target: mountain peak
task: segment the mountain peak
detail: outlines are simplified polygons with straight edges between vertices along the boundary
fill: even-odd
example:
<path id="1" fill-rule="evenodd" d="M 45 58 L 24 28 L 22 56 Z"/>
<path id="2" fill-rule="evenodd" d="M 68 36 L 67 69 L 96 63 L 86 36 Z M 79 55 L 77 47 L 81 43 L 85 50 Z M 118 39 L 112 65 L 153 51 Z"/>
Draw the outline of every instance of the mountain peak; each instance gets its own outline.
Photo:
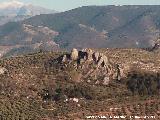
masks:
<path id="1" fill-rule="evenodd" d="M 24 3 L 16 0 L 12 0 L 8 2 L 4 2 L 0 4 L 0 16 L 15 16 L 22 15 L 26 16 L 30 15 L 28 16 L 33 16 L 37 15 L 44 14 L 54 13 L 55 11 L 48 9 L 38 6 L 32 5 L 33 4 Z"/>
<path id="2" fill-rule="evenodd" d="M 24 4 L 24 3 L 21 2 L 16 0 L 12 0 L 8 2 L 4 2 L 0 4 L 0 9 L 13 8 L 19 8 L 25 5 Z"/>

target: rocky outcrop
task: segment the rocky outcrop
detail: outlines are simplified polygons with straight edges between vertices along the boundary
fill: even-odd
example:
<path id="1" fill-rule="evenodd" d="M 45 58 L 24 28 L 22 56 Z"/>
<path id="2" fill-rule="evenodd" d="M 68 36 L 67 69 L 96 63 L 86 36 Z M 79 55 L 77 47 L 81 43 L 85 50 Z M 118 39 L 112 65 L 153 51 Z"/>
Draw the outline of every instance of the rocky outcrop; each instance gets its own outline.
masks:
<path id="1" fill-rule="evenodd" d="M 93 60 L 92 55 L 93 57 L 93 51 L 90 49 L 84 49 L 83 48 L 82 53 L 85 53 L 86 56 L 85 56 L 88 61 L 92 61 Z"/>
<path id="2" fill-rule="evenodd" d="M 73 48 L 70 54 L 71 55 L 64 55 L 62 58 L 61 62 L 65 62 L 70 60 L 71 61 L 77 61 L 77 63 L 82 63 L 82 61 L 95 62 L 93 63 L 97 64 L 97 67 L 101 67 L 99 66 L 103 67 L 107 66 L 109 63 L 108 57 L 106 56 L 102 53 L 97 52 L 92 50 L 92 49 L 87 48 L 80 51 L 76 50 L 78 49 Z"/>
<path id="3" fill-rule="evenodd" d="M 62 58 L 62 62 L 68 61 L 67 60 L 67 55 L 64 55 Z"/>
<path id="4" fill-rule="evenodd" d="M 78 50 L 74 48 L 71 52 L 70 54 L 66 54 L 62 57 L 61 62 L 62 64 L 65 63 L 65 66 L 73 64 L 74 70 L 78 71 L 80 72 L 76 75 L 81 74 L 81 78 L 78 78 L 83 81 L 87 80 L 86 81 L 90 80 L 92 82 L 88 82 L 90 83 L 99 84 L 108 85 L 109 83 L 112 79 L 116 79 L 120 80 L 121 79 L 120 70 L 119 72 L 119 67 L 114 67 L 116 66 L 112 65 L 108 58 L 105 54 L 98 52 L 88 48 L 78 51 Z"/>
<path id="5" fill-rule="evenodd" d="M 77 60 L 78 58 L 78 50 L 74 48 L 73 48 L 70 55 L 70 59 L 73 60 Z"/>

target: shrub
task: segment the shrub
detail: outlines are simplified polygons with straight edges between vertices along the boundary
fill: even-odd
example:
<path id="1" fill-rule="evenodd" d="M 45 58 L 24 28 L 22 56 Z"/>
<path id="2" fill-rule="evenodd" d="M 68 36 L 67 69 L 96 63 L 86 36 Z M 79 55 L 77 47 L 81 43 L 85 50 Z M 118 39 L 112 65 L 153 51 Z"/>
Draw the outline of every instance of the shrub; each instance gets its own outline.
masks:
<path id="1" fill-rule="evenodd" d="M 141 72 L 134 72 L 136 71 L 133 72 L 129 74 L 128 75 L 127 82 L 128 80 L 127 85 L 129 90 L 130 89 L 135 96 L 135 94 L 144 95 L 149 95 L 158 94 L 159 80 L 159 73 L 157 74 L 153 73 Z"/>

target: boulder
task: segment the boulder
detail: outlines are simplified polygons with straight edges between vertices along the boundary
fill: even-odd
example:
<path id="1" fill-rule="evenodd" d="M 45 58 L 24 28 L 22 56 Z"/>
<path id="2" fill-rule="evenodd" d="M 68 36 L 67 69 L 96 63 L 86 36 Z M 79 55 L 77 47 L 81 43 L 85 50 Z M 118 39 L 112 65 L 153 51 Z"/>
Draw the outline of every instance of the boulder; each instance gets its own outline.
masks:
<path id="1" fill-rule="evenodd" d="M 107 56 L 103 55 L 104 64 L 106 65 L 109 64 L 109 61 Z"/>
<path id="2" fill-rule="evenodd" d="M 87 51 L 87 60 L 92 61 L 93 60 L 92 56 L 93 52 L 91 49 L 87 49 L 86 53 Z"/>
<path id="3" fill-rule="evenodd" d="M 107 57 L 103 54 L 99 54 L 98 65 L 98 67 L 102 66 L 103 67 L 108 65 L 109 63 L 108 57 Z"/>
<path id="4" fill-rule="evenodd" d="M 105 76 L 103 81 L 103 85 L 108 85 L 110 80 L 109 76 Z"/>
<path id="5" fill-rule="evenodd" d="M 0 67 L 0 75 L 5 74 L 7 71 L 7 69 L 3 67 Z"/>
<path id="6" fill-rule="evenodd" d="M 67 60 L 67 55 L 64 55 L 62 59 L 62 62 L 66 62 Z"/>
<path id="7" fill-rule="evenodd" d="M 73 101 L 77 103 L 79 102 L 79 99 L 77 98 L 71 98 L 68 100 Z"/>
<path id="8" fill-rule="evenodd" d="M 93 55 L 93 60 L 97 63 L 99 59 L 99 53 L 98 52 L 94 52 Z"/>
<path id="9" fill-rule="evenodd" d="M 70 59 L 73 60 L 77 60 L 78 58 L 78 50 L 74 48 L 73 48 L 71 52 Z"/>
<path id="10" fill-rule="evenodd" d="M 93 51 L 89 48 L 85 48 L 87 49 L 83 49 L 82 52 L 86 53 L 86 56 L 88 61 L 92 61 L 93 59 L 92 55 L 93 57 Z"/>
<path id="11" fill-rule="evenodd" d="M 74 103 L 75 102 L 79 102 L 79 99 L 77 98 L 73 98 Z"/>

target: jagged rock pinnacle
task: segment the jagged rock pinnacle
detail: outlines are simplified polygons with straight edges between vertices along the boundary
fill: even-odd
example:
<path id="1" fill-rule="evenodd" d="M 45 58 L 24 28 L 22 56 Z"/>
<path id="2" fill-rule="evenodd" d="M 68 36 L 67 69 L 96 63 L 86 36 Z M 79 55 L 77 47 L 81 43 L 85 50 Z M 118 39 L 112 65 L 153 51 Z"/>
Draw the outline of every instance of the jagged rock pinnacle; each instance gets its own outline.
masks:
<path id="1" fill-rule="evenodd" d="M 78 58 L 78 50 L 74 48 L 73 48 L 70 55 L 70 59 L 73 60 L 77 60 Z"/>

